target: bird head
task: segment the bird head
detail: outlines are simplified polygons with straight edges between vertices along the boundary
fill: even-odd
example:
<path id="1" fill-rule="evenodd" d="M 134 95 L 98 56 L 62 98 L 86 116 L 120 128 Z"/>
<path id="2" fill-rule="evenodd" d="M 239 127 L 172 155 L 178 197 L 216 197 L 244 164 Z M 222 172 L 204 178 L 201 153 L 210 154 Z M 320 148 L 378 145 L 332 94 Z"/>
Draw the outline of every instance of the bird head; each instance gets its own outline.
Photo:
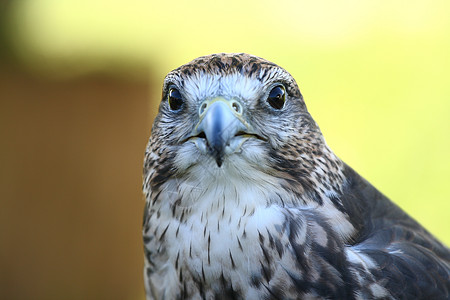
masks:
<path id="1" fill-rule="evenodd" d="M 234 178 L 240 180 L 254 180 L 264 174 L 280 179 L 280 184 L 288 186 L 299 193 L 321 181 L 321 164 L 324 170 L 333 168 L 334 155 L 329 151 L 318 127 L 308 112 L 302 96 L 295 80 L 287 71 L 273 63 L 258 57 L 246 54 L 214 54 L 198 58 L 170 72 L 164 80 L 162 95 L 159 111 L 154 123 L 149 148 L 144 172 L 153 169 L 165 176 L 181 177 L 196 174 L 207 174 L 208 178 L 217 180 Z M 158 185 L 162 178 L 153 175 L 153 185 Z M 316 173 L 316 178 L 310 175 Z"/>

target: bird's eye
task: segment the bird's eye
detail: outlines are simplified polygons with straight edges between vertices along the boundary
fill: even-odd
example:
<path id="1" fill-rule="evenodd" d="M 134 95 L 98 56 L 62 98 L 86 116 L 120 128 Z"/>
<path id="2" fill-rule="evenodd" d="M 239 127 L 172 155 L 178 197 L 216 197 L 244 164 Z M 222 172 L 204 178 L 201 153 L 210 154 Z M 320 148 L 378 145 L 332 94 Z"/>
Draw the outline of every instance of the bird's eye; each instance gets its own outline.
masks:
<path id="1" fill-rule="evenodd" d="M 183 103 L 183 100 L 180 92 L 175 88 L 171 88 L 169 91 L 168 96 L 168 100 L 169 106 L 171 110 L 176 111 L 180 109 Z"/>
<path id="2" fill-rule="evenodd" d="M 285 89 L 282 85 L 278 85 L 271 90 L 268 96 L 267 100 L 270 106 L 274 108 L 275 109 L 279 110 L 283 108 L 285 103 Z"/>

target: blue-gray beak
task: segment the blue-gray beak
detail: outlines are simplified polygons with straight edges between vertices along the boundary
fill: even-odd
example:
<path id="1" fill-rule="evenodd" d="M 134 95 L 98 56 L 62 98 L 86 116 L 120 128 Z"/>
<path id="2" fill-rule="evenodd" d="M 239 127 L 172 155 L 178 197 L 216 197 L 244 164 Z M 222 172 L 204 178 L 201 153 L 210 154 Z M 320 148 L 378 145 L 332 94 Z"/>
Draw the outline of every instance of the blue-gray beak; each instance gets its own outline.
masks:
<path id="1" fill-rule="evenodd" d="M 235 136 L 241 133 L 245 133 L 248 131 L 241 117 L 242 109 L 241 105 L 236 100 L 229 101 L 223 98 L 219 97 L 214 99 L 205 101 L 202 104 L 200 110 L 200 122 L 196 129 L 197 134 L 203 132 L 206 137 L 208 150 L 215 159 L 218 166 L 221 167 L 225 154 L 235 149 L 229 149 L 231 141 Z"/>

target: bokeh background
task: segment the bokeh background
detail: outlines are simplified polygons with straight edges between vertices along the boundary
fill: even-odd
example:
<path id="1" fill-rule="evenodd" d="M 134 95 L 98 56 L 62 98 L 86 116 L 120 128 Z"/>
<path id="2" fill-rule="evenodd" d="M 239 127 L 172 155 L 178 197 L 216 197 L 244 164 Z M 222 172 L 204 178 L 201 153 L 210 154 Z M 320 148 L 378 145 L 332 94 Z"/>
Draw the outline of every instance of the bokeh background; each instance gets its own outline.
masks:
<path id="1" fill-rule="evenodd" d="M 294 75 L 306 100 L 309 110 L 321 127 L 330 146 L 345 161 L 424 225 L 445 243 L 450 245 L 450 175 L 450 2 L 445 0 L 398 1 L 394 0 L 240 1 L 64 0 L 12 0 L 0 2 L 0 299 L 143 299 L 141 229 L 143 202 L 140 188 L 143 153 L 160 97 L 162 79 L 168 71 L 198 56 L 219 52 L 246 52 L 266 58 L 284 67 Z"/>

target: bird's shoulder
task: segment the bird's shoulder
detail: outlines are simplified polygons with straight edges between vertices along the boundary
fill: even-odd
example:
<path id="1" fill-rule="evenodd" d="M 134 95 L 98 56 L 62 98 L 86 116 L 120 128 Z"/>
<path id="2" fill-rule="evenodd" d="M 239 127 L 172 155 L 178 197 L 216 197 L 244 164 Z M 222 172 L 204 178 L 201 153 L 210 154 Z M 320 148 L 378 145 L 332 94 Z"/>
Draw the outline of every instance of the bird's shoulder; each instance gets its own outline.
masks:
<path id="1" fill-rule="evenodd" d="M 348 166 L 346 166 L 345 174 L 347 179 L 347 183 L 342 198 L 342 202 L 353 225 L 357 229 L 352 241 L 347 246 L 347 252 L 353 271 L 359 275 L 361 285 L 376 291 L 377 286 L 384 286 L 394 298 L 439 299 L 445 299 L 449 297 L 450 289 L 450 251 L 417 222 L 394 203 Z"/>

